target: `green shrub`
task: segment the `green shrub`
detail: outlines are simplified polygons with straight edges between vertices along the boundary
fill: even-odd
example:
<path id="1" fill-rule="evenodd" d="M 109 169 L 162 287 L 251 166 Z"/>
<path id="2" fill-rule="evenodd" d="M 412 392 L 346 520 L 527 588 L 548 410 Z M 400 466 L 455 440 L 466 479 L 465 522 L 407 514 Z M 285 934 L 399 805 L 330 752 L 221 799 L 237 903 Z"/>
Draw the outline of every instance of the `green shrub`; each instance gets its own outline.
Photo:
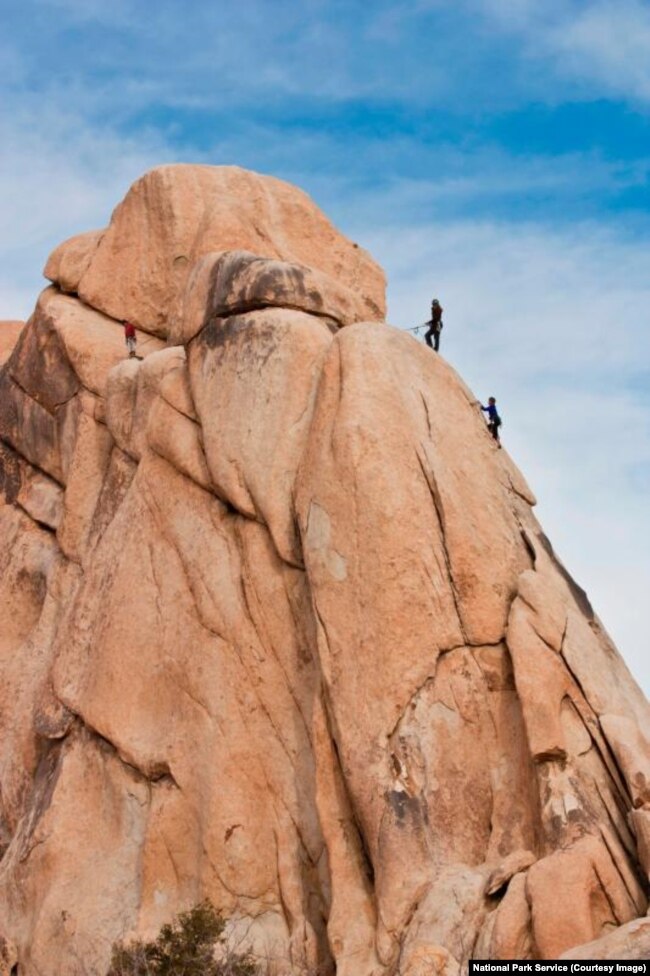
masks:
<path id="1" fill-rule="evenodd" d="M 180 914 L 172 923 L 164 925 L 156 939 L 146 943 L 139 941 L 125 945 L 116 945 L 113 950 L 112 964 L 108 976 L 258 976 L 258 970 L 249 955 L 229 952 L 223 949 L 225 921 L 209 902 L 205 901 L 189 911 Z M 214 956 L 216 947 L 222 947 L 218 961 Z"/>

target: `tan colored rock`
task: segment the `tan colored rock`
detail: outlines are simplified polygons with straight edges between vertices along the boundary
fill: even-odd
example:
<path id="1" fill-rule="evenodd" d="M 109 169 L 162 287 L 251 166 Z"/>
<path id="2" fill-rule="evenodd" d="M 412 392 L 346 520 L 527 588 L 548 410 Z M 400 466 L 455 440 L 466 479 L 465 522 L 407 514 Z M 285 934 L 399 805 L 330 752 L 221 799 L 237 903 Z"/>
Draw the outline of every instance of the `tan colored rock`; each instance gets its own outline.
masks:
<path id="1" fill-rule="evenodd" d="M 54 743 L 45 753 L 35 777 L 35 788 L 40 816 L 23 822 L 2 864 L 1 877 L 12 871 L 15 883 L 5 894 L 4 918 L 21 917 L 20 890 L 37 909 L 42 920 L 36 937 L 17 921 L 14 929 L 20 967 L 28 973 L 46 972 L 52 976 L 69 976 L 75 961 L 81 959 L 86 972 L 105 972 L 110 960 L 110 948 L 138 903 L 138 879 L 133 871 L 134 855 L 140 845 L 152 788 L 130 768 L 123 765 L 107 745 L 85 731 L 75 731 L 61 743 Z M 95 890 L 95 900 L 102 917 L 102 939 L 93 937 L 79 919 L 70 896 L 70 877 L 73 872 L 78 887 Z M 79 850 L 93 850 L 93 857 L 79 858 Z M 55 833 L 62 842 L 54 846 L 47 839 Z M 48 876 L 48 885 L 38 884 L 38 879 Z M 85 796 L 85 804 L 80 809 L 79 796 Z M 97 877 L 103 877 L 103 885 L 97 885 Z"/>
<path id="2" fill-rule="evenodd" d="M 43 272 L 45 278 L 58 285 L 62 292 L 77 293 L 81 279 L 88 268 L 105 231 L 100 231 L 91 231 L 73 236 L 56 247 L 49 257 Z"/>
<path id="3" fill-rule="evenodd" d="M 173 391 L 166 401 L 176 411 L 188 416 L 191 407 L 191 395 L 186 370 L 185 352 L 182 347 L 169 347 L 158 351 L 143 362 L 132 359 L 124 360 L 111 370 L 107 378 L 106 422 L 118 446 L 135 460 L 139 460 L 147 447 L 147 433 L 150 413 L 154 404 L 162 394 L 162 386 L 165 379 L 169 378 L 173 384 L 180 370 L 184 373 L 181 389 L 177 385 L 167 388 Z"/>
<path id="4" fill-rule="evenodd" d="M 536 762 L 566 758 L 567 750 L 561 719 L 561 703 L 572 687 L 571 678 L 561 657 L 551 649 L 535 629 L 529 606 L 522 597 L 518 597 L 511 608 L 507 632 L 507 643 L 513 658 L 518 693 L 523 704 L 529 748 Z M 543 690 L 540 695 L 540 684 Z"/>
<path id="5" fill-rule="evenodd" d="M 16 320 L 2 320 L 0 323 L 0 367 L 9 358 L 24 327 L 24 322 Z"/>
<path id="6" fill-rule="evenodd" d="M 628 922 L 637 916 L 639 909 L 617 869 L 605 844 L 595 838 L 584 837 L 568 849 L 557 851 L 533 865 L 528 872 L 526 885 L 528 897 L 531 903 L 534 941 L 541 958 L 555 959 L 578 942 L 590 942 L 606 933 L 610 929 Z"/>
<path id="7" fill-rule="evenodd" d="M 483 891 L 485 880 L 484 871 L 457 865 L 440 872 L 435 886 L 431 886 L 419 904 L 413 919 L 407 927 L 399 955 L 399 973 L 437 972 L 461 974 L 461 963 L 466 961 L 470 951 L 467 942 L 467 933 L 471 932 L 472 944 L 487 912 Z"/>
<path id="8" fill-rule="evenodd" d="M 61 521 L 63 492 L 60 485 L 27 462 L 6 444 L 0 441 L 0 489 L 5 500 L 12 504 L 16 504 L 36 522 L 47 528 L 56 529 Z"/>
<path id="9" fill-rule="evenodd" d="M 538 503 L 536 497 L 520 471 L 507 452 L 502 451 L 499 457 L 505 478 L 502 482 L 506 488 L 518 496 L 528 505 L 534 506 Z"/>
<path id="10" fill-rule="evenodd" d="M 404 976 L 458 976 L 460 968 L 458 963 L 444 947 L 437 946 L 418 947 L 403 970 Z"/>
<path id="11" fill-rule="evenodd" d="M 41 469 L 59 483 L 65 483 L 76 434 L 76 425 L 79 412 L 79 405 L 75 398 L 71 398 L 50 412 L 21 388 L 11 377 L 6 369 L 0 372 L 0 438 L 36 467 Z"/>
<path id="12" fill-rule="evenodd" d="M 60 486 L 50 478 L 34 470 L 24 481 L 18 494 L 16 501 L 35 521 L 56 530 L 60 524 L 63 513 L 63 492 Z"/>
<path id="13" fill-rule="evenodd" d="M 3 744 L 0 760 L 2 791 L 0 798 L 0 824 L 5 824 L 11 837 L 21 821 L 26 801 L 30 798 L 34 778 L 42 753 L 42 729 L 37 729 L 41 714 L 50 711 L 54 714 L 49 674 L 52 661 L 52 644 L 62 613 L 62 598 L 73 600 L 76 582 L 74 570 L 70 572 L 59 552 L 53 532 L 43 529 L 17 507 L 2 504 L 0 508 L 0 527 L 3 543 L 0 565 L 0 662 L 3 678 L 0 688 L 0 734 Z"/>
<path id="14" fill-rule="evenodd" d="M 262 257 L 300 263 L 318 269 L 359 294 L 366 304 L 366 318 L 382 318 L 384 313 L 384 275 L 365 251 L 342 236 L 303 192 L 280 180 L 233 167 L 183 165 L 165 165 L 150 171 L 133 185 L 123 202 L 118 206 L 78 286 L 79 296 L 88 304 L 119 320 L 127 318 L 143 330 L 166 337 L 170 323 L 179 321 L 181 300 L 187 276 L 196 260 L 209 252 L 244 249 Z"/>
<path id="15" fill-rule="evenodd" d="M 600 725 L 622 771 L 631 794 L 634 807 L 650 806 L 650 744 L 631 716 L 606 715 L 599 716 Z"/>
<path id="16" fill-rule="evenodd" d="M 433 762 L 429 783 L 445 783 L 444 762 L 442 728 L 419 748 L 416 735 L 412 755 L 396 765 L 387 742 L 420 701 L 431 726 L 431 697 L 438 656 L 456 647 L 462 655 L 467 633 L 487 644 L 502 635 L 509 591 L 527 560 L 523 545 L 518 555 L 509 513 L 496 482 L 462 475 L 463 459 L 478 459 L 490 470 L 494 453 L 480 422 L 448 367 L 409 337 L 384 327 L 357 324 L 338 333 L 326 359 L 297 498 L 304 553 L 319 625 L 319 653 L 344 773 L 356 807 L 364 811 L 363 826 L 383 910 L 397 913 L 385 922 L 391 931 L 404 924 L 419 896 L 419 886 L 432 876 L 431 857 L 476 857 L 465 849 L 468 839 L 484 852 L 490 840 L 490 791 L 487 785 L 486 808 L 474 800 L 481 831 L 455 815 L 454 800 L 460 789 L 479 790 L 473 775 L 485 768 L 481 760 L 465 773 L 463 785 L 446 789 L 442 797 L 420 793 L 422 774 L 411 783 L 411 770 Z M 449 738 L 456 741 L 466 723 L 463 713 L 457 714 L 449 692 L 450 713 L 441 705 L 433 712 L 443 722 L 449 713 Z M 445 820 L 440 852 L 429 849 L 424 825 L 429 816 Z M 486 504 L 494 512 L 486 536 L 463 536 L 461 525 L 481 523 Z M 499 571 L 480 572 L 481 561 L 491 562 L 500 549 Z M 432 396 L 436 388 L 446 405 L 444 424 Z M 448 442 L 456 460 L 450 466 L 444 462 Z M 476 708 L 482 692 L 466 690 Z"/>
<path id="17" fill-rule="evenodd" d="M 35 315 L 42 318 L 56 333 L 61 343 L 66 357 L 83 388 L 101 397 L 106 396 L 106 378 L 112 367 L 124 360 L 127 354 L 125 346 L 124 331 L 121 324 L 84 306 L 75 298 L 59 295 L 51 288 L 43 293 L 36 309 Z M 143 357 L 162 348 L 162 343 L 147 334 L 138 333 L 138 354 Z"/>
<path id="18" fill-rule="evenodd" d="M 129 489 L 138 466 L 131 457 L 116 446 L 113 446 L 101 491 L 94 511 L 87 547 L 90 552 L 97 546 L 105 530 L 111 523 Z"/>
<path id="19" fill-rule="evenodd" d="M 293 494 L 298 465 L 305 447 L 322 360 L 331 341 L 330 332 L 317 317 L 291 310 L 268 309 L 213 322 L 192 344 L 189 355 L 189 378 L 197 414 L 201 424 L 208 468 L 217 494 L 241 513 L 266 523 L 282 558 L 295 565 L 302 565 L 302 555 L 296 533 Z"/>
<path id="20" fill-rule="evenodd" d="M 12 970 L 15 975 L 16 970 L 15 967 L 18 960 L 18 953 L 14 944 L 4 938 L 0 938 L 0 976 L 12 976 Z"/>
<path id="21" fill-rule="evenodd" d="M 48 288 L 0 374 L 0 928 L 23 976 L 104 976 L 114 939 L 151 938 L 178 912 L 208 897 L 227 919 L 230 938 L 268 961 L 271 976 L 318 971 L 347 976 L 457 976 L 471 959 L 552 958 L 565 951 L 613 952 L 643 952 L 649 864 L 648 708 L 585 597 L 554 553 L 531 509 L 535 498 L 514 463 L 490 438 L 472 392 L 443 360 L 397 329 L 355 317 L 383 300 L 383 278 L 373 262 L 346 242 L 302 195 L 282 184 L 239 171 L 171 166 L 147 175 L 132 190 L 85 267 L 82 241 L 58 255 L 69 285 L 79 272 L 82 301 Z M 121 315 L 187 344 L 173 346 L 140 334 L 141 360 L 125 359 Z M 193 328 L 177 334 L 182 296 Z"/>
<path id="22" fill-rule="evenodd" d="M 635 837 L 639 861 L 643 872 L 650 883 L 650 809 L 632 810 L 629 815 L 631 824 Z"/>
<path id="23" fill-rule="evenodd" d="M 127 359 L 111 370 L 107 376 L 106 423 L 116 443 L 125 453 L 138 460 L 139 456 L 131 439 L 131 433 L 133 429 L 138 376 L 140 369 L 140 362 L 135 359 Z"/>
<path id="24" fill-rule="evenodd" d="M 77 563 L 82 563 L 87 553 L 89 536 L 91 531 L 93 518 L 106 477 L 113 441 L 111 434 L 105 426 L 83 413 L 79 420 L 74 452 L 70 466 L 70 472 L 63 500 L 63 517 L 57 533 L 58 542 L 64 554 Z"/>
<path id="25" fill-rule="evenodd" d="M 88 396 L 93 398 L 92 414 L 103 420 L 103 409 L 97 406 L 105 397 L 107 376 L 114 365 L 124 360 L 125 352 L 122 326 L 85 307 L 77 299 L 62 295 L 50 287 L 40 297 L 29 327 L 23 331 L 10 362 L 0 376 L 2 391 L 0 407 L 0 435 L 31 462 L 59 482 L 64 483 L 75 447 L 79 412 L 89 410 Z M 139 347 L 142 355 L 161 348 L 160 340 L 145 335 Z"/>
<path id="26" fill-rule="evenodd" d="M 536 855 L 530 851 L 514 851 L 509 854 L 490 875 L 487 882 L 485 890 L 487 895 L 493 895 L 510 882 L 511 878 L 516 874 L 523 872 L 533 864 L 537 859 Z"/>
<path id="27" fill-rule="evenodd" d="M 147 423 L 147 443 L 150 448 L 170 463 L 176 469 L 207 490 L 211 490 L 212 482 L 206 462 L 201 436 L 201 429 L 199 425 L 169 405 L 162 397 L 158 397 L 154 402 L 149 413 Z"/>
<path id="28" fill-rule="evenodd" d="M 88 416 L 100 423 L 106 424 L 105 401 L 104 397 L 96 395 L 87 390 L 82 389 L 78 395 L 81 410 Z"/>
<path id="29" fill-rule="evenodd" d="M 73 398 L 80 391 L 81 383 L 70 362 L 60 336 L 44 309 L 52 299 L 62 299 L 53 289 L 46 289 L 40 296 L 29 326 L 23 330 L 3 376 L 12 379 L 22 391 L 52 414 Z M 72 303 L 73 299 L 63 299 Z"/>
<path id="30" fill-rule="evenodd" d="M 577 946 L 563 953 L 560 958 L 564 960 L 633 960 L 640 961 L 650 959 L 650 919 L 644 918 L 634 920 L 606 934 L 594 941 Z"/>
<path id="31" fill-rule="evenodd" d="M 511 879 L 504 897 L 494 914 L 494 922 L 487 959 L 528 959 L 535 958 L 535 949 L 533 945 L 531 911 L 526 892 L 526 873 L 518 873 Z"/>
<path id="32" fill-rule="evenodd" d="M 270 260 L 242 250 L 204 255 L 190 273 L 182 300 L 182 315 L 177 327 L 170 331 L 169 341 L 175 343 L 187 343 L 214 318 L 229 316 L 268 307 L 291 308 L 323 317 L 335 328 L 368 319 L 368 305 L 356 293 L 325 274 L 307 266 Z"/>
<path id="33" fill-rule="evenodd" d="M 328 863 L 331 875 L 330 910 L 327 927 L 329 944 L 341 976 L 356 976 L 361 972 L 374 976 L 385 971 L 378 958 L 375 943 L 377 919 L 369 867 L 348 795 L 338 756 L 334 748 L 325 711 L 321 702 L 317 700 L 314 716 L 315 751 L 318 759 L 316 770 L 316 800 L 328 854 Z M 355 925 L 350 925 L 350 915 L 355 918 Z"/>
<path id="34" fill-rule="evenodd" d="M 135 456 L 140 457 L 146 449 L 148 419 L 152 406 L 160 394 L 161 385 L 164 379 L 170 372 L 174 372 L 179 368 L 185 368 L 186 362 L 185 350 L 181 347 L 168 347 L 159 351 L 153 356 L 148 357 L 142 363 L 136 375 L 135 401 L 133 407 L 133 420 L 131 428 L 131 445 Z"/>
<path id="35" fill-rule="evenodd" d="M 161 380 L 159 388 L 160 396 L 173 408 L 195 422 L 197 418 L 190 386 L 188 369 L 185 361 L 179 363 L 167 371 Z"/>
<path id="36" fill-rule="evenodd" d="M 195 859 L 176 869 L 198 878 L 198 892 L 209 895 L 230 914 L 258 915 L 262 907 L 267 913 L 265 932 L 282 931 L 285 948 L 295 926 L 295 960 L 306 951 L 304 936 L 316 923 L 305 917 L 302 858 L 317 862 L 323 850 L 316 815 L 309 801 L 312 779 L 307 720 L 313 690 L 307 681 L 309 657 L 301 635 L 291 636 L 293 614 L 306 609 L 301 576 L 279 565 L 265 530 L 252 522 L 237 529 L 225 512 L 219 515 L 219 503 L 163 462 L 149 457 L 141 468 L 112 524 L 105 530 L 97 551 L 106 553 L 99 578 L 91 567 L 79 593 L 73 617 L 59 635 L 54 687 L 73 713 L 82 710 L 86 724 L 114 744 L 120 757 L 151 778 L 170 776 L 186 796 L 195 815 L 183 828 L 188 840 L 182 849 L 194 859 L 205 848 L 211 852 L 197 876 Z M 281 904 L 292 904 L 295 920 L 288 934 Z M 269 783 L 276 798 L 251 806 L 250 796 L 265 797 Z M 246 560 L 231 578 L 231 560 Z M 264 683 L 256 688 L 253 675 L 260 667 Z M 99 590 L 105 594 L 101 611 L 93 595 Z M 235 532 L 242 531 L 243 552 L 238 552 Z M 211 578 L 204 576 L 207 563 L 219 571 Z M 164 714 L 167 732 L 161 737 L 159 721 Z M 248 775 L 237 784 L 237 770 L 244 768 Z M 265 661 L 259 634 L 264 634 L 267 652 Z M 304 717 L 293 710 L 304 699 Z M 176 895 L 168 901 L 168 911 L 178 905 Z M 157 695 L 149 694 L 156 674 Z M 94 647 L 92 667 L 86 654 Z M 284 866 L 278 880 L 278 857 Z M 224 722 L 231 731 L 223 739 Z"/>

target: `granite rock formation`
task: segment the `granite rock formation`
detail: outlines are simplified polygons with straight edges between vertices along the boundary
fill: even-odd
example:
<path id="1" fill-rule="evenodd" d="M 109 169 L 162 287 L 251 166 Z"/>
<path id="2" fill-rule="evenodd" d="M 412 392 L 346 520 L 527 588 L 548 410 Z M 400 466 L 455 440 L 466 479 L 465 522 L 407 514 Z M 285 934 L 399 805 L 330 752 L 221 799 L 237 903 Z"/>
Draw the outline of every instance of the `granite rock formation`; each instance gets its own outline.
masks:
<path id="1" fill-rule="evenodd" d="M 59 246 L 46 265 L 47 287 L 0 373 L 0 939 L 5 967 L 24 976 L 103 976 L 114 940 L 155 934 L 164 921 L 207 896 L 228 916 L 231 937 L 269 960 L 276 974 L 323 972 L 347 976 L 457 976 L 468 959 L 547 958 L 646 952 L 650 838 L 650 710 L 583 593 L 561 564 L 533 514 L 535 498 L 505 450 L 496 450 L 472 393 L 445 360 L 385 322 L 383 273 L 363 250 L 340 235 L 304 194 L 284 183 L 234 168 L 165 166 L 142 177 L 115 211 L 108 230 L 81 235 Z M 125 358 L 122 318 L 137 325 L 140 360 Z"/>

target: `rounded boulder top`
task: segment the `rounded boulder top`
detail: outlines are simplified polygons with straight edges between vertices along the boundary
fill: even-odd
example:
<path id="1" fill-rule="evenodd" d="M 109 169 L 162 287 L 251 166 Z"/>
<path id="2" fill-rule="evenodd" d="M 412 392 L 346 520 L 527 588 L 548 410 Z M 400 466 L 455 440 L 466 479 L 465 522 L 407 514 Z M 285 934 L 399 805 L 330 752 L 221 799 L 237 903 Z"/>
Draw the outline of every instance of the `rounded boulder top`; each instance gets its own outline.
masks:
<path id="1" fill-rule="evenodd" d="M 84 302 L 116 319 L 127 318 L 143 330 L 165 337 L 178 317 L 181 298 L 190 269 L 199 258 L 209 252 L 244 249 L 264 257 L 304 264 L 322 271 L 354 290 L 367 308 L 368 319 L 384 319 L 385 309 L 385 278 L 382 270 L 366 251 L 340 233 L 305 192 L 282 180 L 233 166 L 177 164 L 155 167 L 136 181 L 113 212 L 107 231 L 93 237 L 91 251 L 79 265 L 79 281 L 58 282 L 56 268 L 64 265 L 65 247 L 79 246 L 79 236 L 58 246 L 56 262 L 48 262 L 45 275 L 69 291 L 75 291 Z"/>

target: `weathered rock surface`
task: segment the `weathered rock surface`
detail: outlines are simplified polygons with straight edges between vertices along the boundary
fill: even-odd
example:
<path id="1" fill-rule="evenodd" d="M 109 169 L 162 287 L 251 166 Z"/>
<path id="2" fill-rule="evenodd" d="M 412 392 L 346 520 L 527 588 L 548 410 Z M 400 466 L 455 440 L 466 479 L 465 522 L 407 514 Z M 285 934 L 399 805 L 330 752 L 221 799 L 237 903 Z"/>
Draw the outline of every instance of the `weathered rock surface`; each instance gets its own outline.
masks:
<path id="1" fill-rule="evenodd" d="M 561 958 L 568 960 L 646 960 L 650 959 L 650 918 L 635 920 L 617 928 L 593 942 L 576 947 L 564 953 Z"/>
<path id="2" fill-rule="evenodd" d="M 381 320 L 383 277 L 369 257 L 343 239 L 303 195 L 281 183 L 233 169 L 163 167 L 138 180 L 103 235 L 82 235 L 53 252 L 47 272 L 60 286 L 45 290 L 0 374 L 0 945 L 22 976 L 103 976 L 115 939 L 152 936 L 175 913 L 208 896 L 228 917 L 230 930 L 282 974 L 319 970 L 344 976 L 456 976 L 469 959 L 647 956 L 647 893 L 650 870 L 650 711 L 580 588 L 561 565 L 533 515 L 534 496 L 505 450 L 497 451 L 471 393 L 444 360 Z M 140 324 L 139 360 L 125 358 L 122 316 Z"/>
<path id="3" fill-rule="evenodd" d="M 13 349 L 24 326 L 24 322 L 16 320 L 2 320 L 0 323 L 0 366 L 8 359 Z"/>
<path id="4" fill-rule="evenodd" d="M 187 343 L 215 318 L 226 318 L 235 314 L 269 308 L 295 309 L 319 316 L 335 327 L 363 321 L 368 317 L 369 304 L 362 296 L 329 276 L 304 265 L 266 259 L 245 251 L 228 251 L 222 253 L 208 254 L 199 260 L 189 275 L 182 299 L 180 319 L 169 331 L 168 340 L 174 343 Z"/>
<path id="5" fill-rule="evenodd" d="M 260 257 L 300 263 L 330 276 L 347 288 L 359 293 L 369 319 L 384 317 L 384 274 L 364 250 L 341 235 L 305 193 L 280 180 L 230 166 L 218 167 L 180 164 L 157 167 L 138 180 L 114 212 L 107 231 L 75 236 L 57 248 L 48 261 L 44 274 L 66 291 L 75 291 L 85 303 L 119 320 L 128 319 L 144 330 L 162 336 L 178 326 L 185 283 L 196 261 L 210 252 L 245 249 Z"/>
<path id="6" fill-rule="evenodd" d="M 75 236 L 61 243 L 52 253 L 49 257 L 43 272 L 45 277 L 58 285 L 63 292 L 72 293 L 78 292 L 81 279 L 87 270 L 105 231 L 89 231 Z"/>

